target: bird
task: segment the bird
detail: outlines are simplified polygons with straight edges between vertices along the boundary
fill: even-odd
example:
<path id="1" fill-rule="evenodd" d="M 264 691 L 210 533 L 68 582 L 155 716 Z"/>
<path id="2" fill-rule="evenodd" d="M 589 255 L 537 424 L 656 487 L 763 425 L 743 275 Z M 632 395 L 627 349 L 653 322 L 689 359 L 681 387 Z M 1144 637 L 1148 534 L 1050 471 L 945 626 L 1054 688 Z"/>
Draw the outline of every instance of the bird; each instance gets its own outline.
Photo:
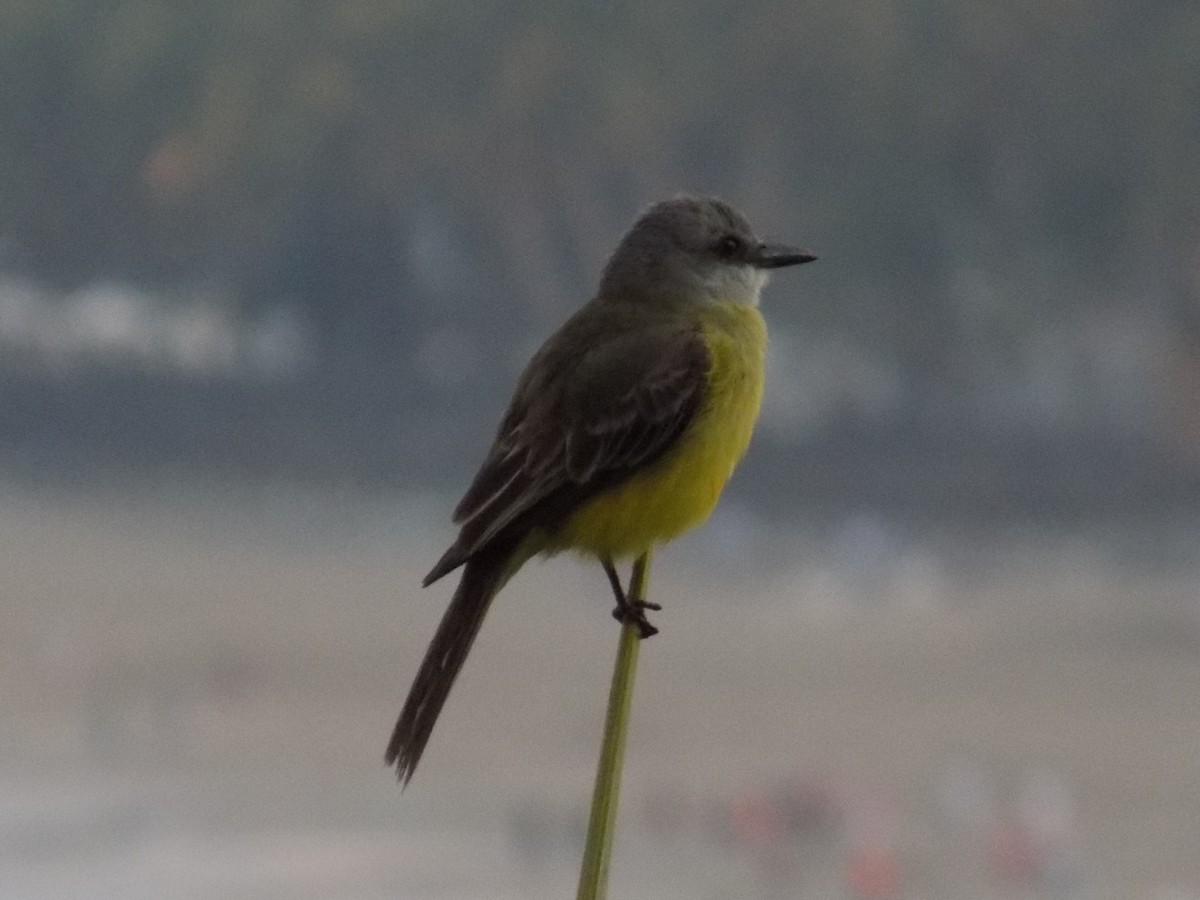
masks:
<path id="1" fill-rule="evenodd" d="M 767 330 L 758 305 L 770 271 L 816 260 L 808 250 L 759 240 L 744 216 L 727 203 L 711 196 L 679 195 L 647 207 L 620 240 L 603 268 L 597 291 L 534 354 L 520 378 L 485 459 L 453 513 L 458 536 L 422 581 L 425 588 L 460 567 L 462 575 L 412 684 L 384 755 L 403 786 L 411 780 L 449 693 L 496 594 L 528 559 L 569 550 L 601 563 L 617 602 L 614 617 L 635 624 L 642 639 L 657 632 L 645 615 L 659 606 L 627 597 L 615 568 L 705 522 L 749 444 L 762 401 Z"/>

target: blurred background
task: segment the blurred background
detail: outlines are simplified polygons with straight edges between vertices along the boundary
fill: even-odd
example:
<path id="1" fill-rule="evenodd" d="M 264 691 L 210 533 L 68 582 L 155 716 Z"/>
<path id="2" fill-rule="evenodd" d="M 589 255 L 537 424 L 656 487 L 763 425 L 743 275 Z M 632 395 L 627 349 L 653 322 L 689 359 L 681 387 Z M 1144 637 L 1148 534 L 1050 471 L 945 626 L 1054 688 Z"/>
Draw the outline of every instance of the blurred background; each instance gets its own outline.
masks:
<path id="1" fill-rule="evenodd" d="M 631 3 L 129 0 L 0 0 L 0 632 L 0 892 L 9 897 L 516 898 L 571 895 L 616 638 L 601 570 L 566 560 L 528 568 L 497 603 L 411 787 L 402 795 L 380 759 L 394 717 L 451 589 L 417 585 L 452 534 L 448 513 L 478 463 L 526 357 L 590 292 L 608 250 L 644 205 L 682 190 L 718 194 L 743 209 L 762 233 L 816 250 L 820 263 L 776 277 L 763 306 L 773 329 L 768 394 L 757 439 L 710 526 L 658 556 L 653 583 L 663 634 L 644 647 L 612 891 L 618 897 L 1200 898 L 1200 518 L 1200 7 L 1168 0 L 1047 2 Z"/>

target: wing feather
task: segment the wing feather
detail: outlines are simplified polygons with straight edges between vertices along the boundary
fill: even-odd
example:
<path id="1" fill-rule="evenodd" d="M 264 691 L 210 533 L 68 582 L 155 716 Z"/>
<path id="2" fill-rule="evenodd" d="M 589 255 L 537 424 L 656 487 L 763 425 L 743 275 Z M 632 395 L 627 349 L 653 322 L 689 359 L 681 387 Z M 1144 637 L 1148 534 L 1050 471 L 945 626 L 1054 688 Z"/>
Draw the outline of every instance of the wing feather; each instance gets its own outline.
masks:
<path id="1" fill-rule="evenodd" d="M 584 353 L 556 356 L 554 339 L 534 359 L 521 382 L 487 459 L 454 513 L 461 528 L 459 537 L 426 579 L 427 584 L 466 561 L 507 528 L 553 528 L 590 497 L 620 483 L 656 460 L 675 444 L 702 405 L 710 361 L 699 331 L 668 325 L 621 330 L 592 342 Z"/>

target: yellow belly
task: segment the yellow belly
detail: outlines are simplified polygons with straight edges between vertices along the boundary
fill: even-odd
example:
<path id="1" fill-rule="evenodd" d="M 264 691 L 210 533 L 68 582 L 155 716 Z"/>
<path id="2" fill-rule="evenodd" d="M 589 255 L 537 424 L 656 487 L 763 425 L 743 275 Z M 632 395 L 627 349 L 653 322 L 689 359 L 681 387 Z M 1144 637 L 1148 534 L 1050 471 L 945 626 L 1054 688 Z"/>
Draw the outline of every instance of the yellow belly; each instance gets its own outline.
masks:
<path id="1" fill-rule="evenodd" d="M 570 548 L 590 555 L 623 558 L 639 555 L 654 545 L 664 543 L 707 520 L 726 483 L 747 448 L 762 404 L 766 327 L 757 309 L 743 304 L 715 304 L 701 311 L 701 326 L 711 360 L 705 404 L 675 449 L 644 471 L 619 486 L 596 497 L 576 512 L 550 540 L 550 552 Z"/>

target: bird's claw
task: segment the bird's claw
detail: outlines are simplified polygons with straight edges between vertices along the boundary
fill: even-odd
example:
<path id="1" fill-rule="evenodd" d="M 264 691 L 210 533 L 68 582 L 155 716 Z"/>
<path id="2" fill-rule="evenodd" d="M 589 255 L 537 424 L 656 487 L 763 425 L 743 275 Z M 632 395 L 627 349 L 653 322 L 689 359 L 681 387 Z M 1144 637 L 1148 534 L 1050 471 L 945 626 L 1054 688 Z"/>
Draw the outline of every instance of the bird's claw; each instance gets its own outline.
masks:
<path id="1" fill-rule="evenodd" d="M 641 639 L 646 638 L 658 633 L 658 629 L 649 622 L 645 614 L 645 610 L 658 611 L 662 609 L 661 605 L 641 599 L 630 599 L 621 584 L 617 573 L 610 559 L 603 559 L 602 564 L 611 586 L 617 605 L 612 614 L 619 622 L 637 625 Z"/>
<path id="2" fill-rule="evenodd" d="M 628 601 L 623 605 L 619 605 L 613 610 L 612 614 L 615 619 L 621 622 L 635 625 L 638 629 L 640 638 L 644 639 L 657 634 L 659 630 L 651 624 L 645 614 L 645 610 L 660 611 L 662 607 L 658 604 L 645 601 Z"/>

